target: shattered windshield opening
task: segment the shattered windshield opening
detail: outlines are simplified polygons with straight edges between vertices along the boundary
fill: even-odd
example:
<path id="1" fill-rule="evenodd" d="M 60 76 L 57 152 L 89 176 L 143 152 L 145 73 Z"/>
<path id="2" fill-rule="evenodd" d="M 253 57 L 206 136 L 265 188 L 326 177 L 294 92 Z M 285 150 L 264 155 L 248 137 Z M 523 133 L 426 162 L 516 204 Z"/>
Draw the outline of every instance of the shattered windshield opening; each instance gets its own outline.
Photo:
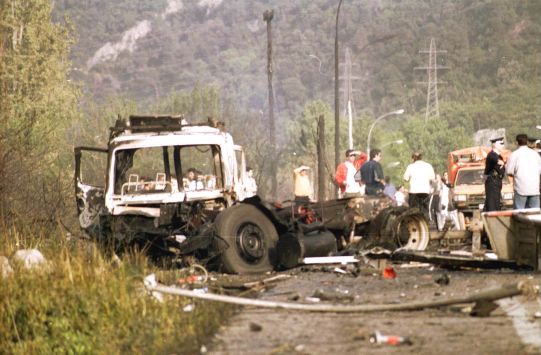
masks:
<path id="1" fill-rule="evenodd" d="M 480 185 L 484 184 L 484 172 L 483 168 L 478 170 L 460 170 L 457 175 L 456 180 L 456 185 Z"/>
<path id="2" fill-rule="evenodd" d="M 223 188 L 223 176 L 218 145 L 194 145 L 192 146 L 165 146 L 125 149 L 119 149 L 115 154 L 115 186 L 114 193 L 122 195 L 129 194 L 165 193 L 173 193 L 181 191 L 214 190 Z"/>

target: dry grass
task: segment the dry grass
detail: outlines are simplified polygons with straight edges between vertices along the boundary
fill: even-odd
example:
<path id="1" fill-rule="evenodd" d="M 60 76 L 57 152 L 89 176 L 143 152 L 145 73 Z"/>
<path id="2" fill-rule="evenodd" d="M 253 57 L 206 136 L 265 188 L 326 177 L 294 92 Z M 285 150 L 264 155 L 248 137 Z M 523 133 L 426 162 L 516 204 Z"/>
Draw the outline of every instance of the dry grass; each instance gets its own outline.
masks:
<path id="1" fill-rule="evenodd" d="M 53 353 L 195 353 L 205 341 L 232 312 L 232 308 L 214 303 L 195 303 L 194 311 L 189 313 L 182 311 L 183 306 L 194 301 L 182 298 L 165 298 L 165 302 L 158 302 L 147 294 L 142 286 L 142 277 L 157 270 L 147 262 L 146 257 L 138 252 L 125 257 L 120 265 L 104 258 L 94 244 L 79 240 L 67 241 L 59 232 L 53 237 L 27 237 L 14 230 L 9 230 L 0 235 L 0 254 L 9 257 L 18 249 L 38 248 L 49 261 L 50 265 L 31 272 L 13 264 L 14 272 L 10 277 L 0 280 L 0 352 L 20 354 Z"/>

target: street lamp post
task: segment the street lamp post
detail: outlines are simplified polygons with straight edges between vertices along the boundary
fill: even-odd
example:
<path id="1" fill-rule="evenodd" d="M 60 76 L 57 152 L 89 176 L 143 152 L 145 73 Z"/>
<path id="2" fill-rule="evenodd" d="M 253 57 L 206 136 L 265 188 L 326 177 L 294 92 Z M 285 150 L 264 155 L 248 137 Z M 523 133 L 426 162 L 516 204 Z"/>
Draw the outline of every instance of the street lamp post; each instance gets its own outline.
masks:
<path id="1" fill-rule="evenodd" d="M 397 139 L 399 140 L 392 141 L 384 144 L 379 148 L 382 149 L 385 147 L 395 144 L 400 145 L 398 144 L 403 144 L 404 141 L 401 139 Z"/>
<path id="2" fill-rule="evenodd" d="M 394 161 L 387 164 L 388 169 L 389 168 L 396 168 L 400 166 L 401 162 L 397 161 Z"/>
<path id="3" fill-rule="evenodd" d="M 338 45 L 339 38 L 338 34 L 339 24 L 339 17 L 341 5 L 343 0 L 339 0 L 339 1 L 336 13 L 335 30 L 334 56 L 335 72 L 335 76 L 334 97 L 335 101 L 334 105 L 335 115 L 335 137 L 334 141 L 335 149 L 335 166 L 338 166 L 340 159 L 339 145 L 340 141 L 340 123 L 339 116 L 340 112 L 339 103 L 339 61 L 338 57 L 339 51 L 339 43 Z"/>
<path id="4" fill-rule="evenodd" d="M 370 147 L 371 137 L 373 129 L 378 122 L 383 119 L 389 116 L 394 115 L 399 115 L 404 113 L 404 109 L 400 109 L 398 110 L 392 111 L 378 117 L 372 124 L 369 130 L 367 142 L 367 153 L 369 157 L 370 155 Z"/>

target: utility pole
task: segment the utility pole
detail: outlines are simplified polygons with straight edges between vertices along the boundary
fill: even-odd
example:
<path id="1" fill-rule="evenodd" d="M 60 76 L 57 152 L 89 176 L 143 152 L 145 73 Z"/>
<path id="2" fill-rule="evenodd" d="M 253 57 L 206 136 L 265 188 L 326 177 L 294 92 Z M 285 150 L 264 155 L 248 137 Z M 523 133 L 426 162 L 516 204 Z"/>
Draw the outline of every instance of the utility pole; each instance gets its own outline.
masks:
<path id="1" fill-rule="evenodd" d="M 357 91 L 358 93 L 358 90 L 353 89 L 353 80 L 359 80 L 360 77 L 352 75 L 354 66 L 359 64 L 352 63 L 350 49 L 346 47 L 345 56 L 345 62 L 338 65 L 343 66 L 344 72 L 344 77 L 339 79 L 344 81 L 344 87 L 342 91 L 344 95 L 344 108 L 345 106 L 344 114 L 348 119 L 348 148 L 353 150 L 353 129 L 352 124 L 353 116 L 355 108 L 353 97 L 353 93 Z"/>
<path id="2" fill-rule="evenodd" d="M 438 70 L 445 69 L 449 69 L 449 67 L 437 65 L 437 53 L 446 53 L 447 51 L 443 50 L 437 51 L 434 38 L 431 38 L 429 50 L 420 50 L 419 53 L 424 54 L 429 54 L 429 61 L 428 66 L 420 67 L 415 67 L 414 70 L 427 70 L 428 82 L 419 82 L 417 83 L 427 85 L 427 94 L 426 105 L 425 120 L 434 117 L 439 117 L 438 89 L 437 84 L 446 84 L 446 82 L 438 82 Z"/>
<path id="3" fill-rule="evenodd" d="M 273 74 L 272 59 L 272 39 L 271 22 L 274 14 L 273 10 L 266 10 L 263 15 L 263 19 L 267 24 L 267 63 L 268 85 L 269 116 L 270 146 L 270 153 L 272 158 L 270 159 L 271 189 L 271 195 L 273 199 L 276 198 L 277 188 L 277 174 L 276 151 L 275 120 L 274 122 L 274 97 L 272 81 Z"/>
<path id="4" fill-rule="evenodd" d="M 318 138 L 317 143 L 317 148 L 318 170 L 318 201 L 326 201 L 326 182 L 325 163 L 326 155 L 325 132 L 325 119 L 324 115 L 320 115 L 317 122 L 317 128 L 318 126 L 317 135 Z"/>
<path id="5" fill-rule="evenodd" d="M 335 140 L 335 145 L 334 149 L 335 153 L 335 168 L 340 162 L 340 116 L 339 93 L 339 48 L 338 44 L 339 40 L 338 29 L 340 9 L 342 4 L 343 0 L 339 0 L 336 14 L 335 33 L 335 46 L 334 50 L 335 62 L 335 94 L 334 92 L 335 100 Z"/>

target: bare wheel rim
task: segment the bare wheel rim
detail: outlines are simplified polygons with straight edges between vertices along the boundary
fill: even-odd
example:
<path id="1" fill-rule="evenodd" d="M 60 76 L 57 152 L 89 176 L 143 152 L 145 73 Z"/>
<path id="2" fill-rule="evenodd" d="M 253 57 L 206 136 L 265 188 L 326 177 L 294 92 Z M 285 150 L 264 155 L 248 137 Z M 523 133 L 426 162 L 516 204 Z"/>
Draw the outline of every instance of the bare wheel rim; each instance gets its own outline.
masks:
<path id="1" fill-rule="evenodd" d="M 425 220 L 422 216 L 407 216 L 397 225 L 397 241 L 401 248 L 408 250 L 416 250 L 421 251 L 426 249 L 429 241 L 429 231 L 428 226 Z"/>
<path id="2" fill-rule="evenodd" d="M 238 229 L 236 235 L 236 243 L 239 254 L 247 263 L 257 263 L 265 254 L 265 240 L 263 231 L 256 225 L 252 223 L 243 223 Z"/>

